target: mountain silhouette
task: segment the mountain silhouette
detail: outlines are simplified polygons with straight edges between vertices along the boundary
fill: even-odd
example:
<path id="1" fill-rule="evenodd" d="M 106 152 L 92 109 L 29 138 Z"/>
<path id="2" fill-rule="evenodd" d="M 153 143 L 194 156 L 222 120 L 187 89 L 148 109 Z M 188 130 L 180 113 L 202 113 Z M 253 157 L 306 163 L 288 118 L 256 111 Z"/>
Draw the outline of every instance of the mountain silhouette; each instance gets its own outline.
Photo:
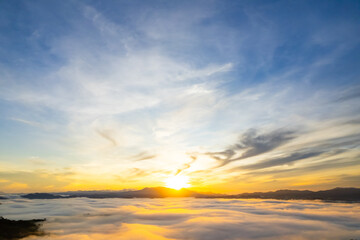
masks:
<path id="1" fill-rule="evenodd" d="M 141 190 L 117 191 L 87 191 L 83 192 L 79 191 L 74 192 L 54 193 L 55 194 L 49 193 L 32 193 L 21 196 L 29 199 L 45 199 L 68 198 L 82 197 L 95 198 L 154 198 L 177 197 L 201 197 L 206 195 L 199 193 L 187 189 L 183 189 L 177 190 L 169 188 L 163 187 L 148 187 Z"/>
<path id="2" fill-rule="evenodd" d="M 360 188 L 335 188 L 333 189 L 320 191 L 298 190 L 281 190 L 270 192 L 263 192 L 245 193 L 229 196 L 227 197 L 236 198 L 251 198 L 272 199 L 279 199 L 288 200 L 292 199 L 315 200 L 329 200 L 356 201 L 360 201 Z"/>
<path id="3" fill-rule="evenodd" d="M 46 199 L 69 198 L 83 197 L 92 198 L 156 198 L 179 197 L 210 198 L 249 198 L 272 199 L 280 199 L 284 200 L 297 199 L 309 200 L 350 201 L 360 201 L 360 188 L 336 188 L 328 190 L 319 191 L 301 190 L 282 190 L 267 192 L 262 192 L 246 193 L 231 195 L 208 193 L 200 193 L 186 189 L 177 190 L 164 187 L 149 187 L 139 190 L 117 191 L 88 191 L 80 192 L 82 191 L 57 193 L 33 193 L 22 195 L 23 198 L 34 199 Z"/>

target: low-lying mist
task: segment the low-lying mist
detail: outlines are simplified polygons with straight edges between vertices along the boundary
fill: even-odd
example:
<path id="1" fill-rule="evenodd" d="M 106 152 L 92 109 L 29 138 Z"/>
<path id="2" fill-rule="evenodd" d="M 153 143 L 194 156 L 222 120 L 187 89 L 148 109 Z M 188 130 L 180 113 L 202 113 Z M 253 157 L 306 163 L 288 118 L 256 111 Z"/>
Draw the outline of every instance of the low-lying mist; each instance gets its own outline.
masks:
<path id="1" fill-rule="evenodd" d="M 1 216 L 11 219 L 21 219 L 48 218 L 42 227 L 48 235 L 27 237 L 27 239 L 125 239 L 202 239 L 206 240 L 233 239 L 355 239 L 360 237 L 360 203 L 341 203 L 314 201 L 247 200 L 204 199 L 182 198 L 160 199 L 97 199 L 77 198 L 72 199 L 38 200 L 16 199 L 3 200 L 0 206 Z"/>

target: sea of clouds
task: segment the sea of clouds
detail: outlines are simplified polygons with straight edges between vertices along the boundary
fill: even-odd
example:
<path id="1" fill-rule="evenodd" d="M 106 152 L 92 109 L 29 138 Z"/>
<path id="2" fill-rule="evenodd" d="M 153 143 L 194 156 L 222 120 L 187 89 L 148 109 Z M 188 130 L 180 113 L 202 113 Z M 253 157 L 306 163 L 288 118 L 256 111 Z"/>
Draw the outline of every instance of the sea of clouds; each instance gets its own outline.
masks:
<path id="1" fill-rule="evenodd" d="M 174 198 L 162 199 L 90 199 L 86 198 L 43 200 L 32 200 L 17 198 L 3 200 L 0 206 L 0 215 L 10 219 L 21 219 L 48 218 L 42 227 L 48 234 L 41 237 L 30 237 L 26 239 L 75 239 L 79 240 L 88 239 L 137 239 L 141 240 L 152 239 L 191 239 L 208 240 L 253 239 L 347 239 L 360 239 L 360 203 L 341 203 L 314 201 L 251 200 Z"/>

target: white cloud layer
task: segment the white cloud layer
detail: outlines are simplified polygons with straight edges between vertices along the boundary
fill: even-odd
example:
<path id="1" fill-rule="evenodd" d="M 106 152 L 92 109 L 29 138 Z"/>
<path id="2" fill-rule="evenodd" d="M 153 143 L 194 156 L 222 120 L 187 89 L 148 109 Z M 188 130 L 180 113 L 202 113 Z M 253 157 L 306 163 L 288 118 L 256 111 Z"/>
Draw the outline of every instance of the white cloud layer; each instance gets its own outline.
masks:
<path id="1" fill-rule="evenodd" d="M 60 239 L 64 240 L 77 239 L 134 239 L 138 240 L 149 239 L 215 240 L 224 239 L 228 240 L 257 239 L 288 239 L 293 240 L 328 239 L 355 239 L 360 237 L 360 205 L 356 203 L 337 203 L 314 201 L 247 200 L 201 199 L 96 199 L 79 198 L 75 199 L 35 200 L 14 199 L 1 201 L 0 209 L 1 213 L 5 218 L 18 219 L 48 218 L 42 228 L 50 234 L 43 237 L 30 237 L 26 239 Z"/>

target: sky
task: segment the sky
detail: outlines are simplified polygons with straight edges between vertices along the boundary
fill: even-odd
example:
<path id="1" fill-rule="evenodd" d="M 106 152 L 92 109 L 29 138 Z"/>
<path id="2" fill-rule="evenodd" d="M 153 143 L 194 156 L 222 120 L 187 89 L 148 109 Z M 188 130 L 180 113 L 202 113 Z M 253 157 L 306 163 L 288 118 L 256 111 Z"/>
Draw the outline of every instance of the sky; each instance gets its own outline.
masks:
<path id="1" fill-rule="evenodd" d="M 338 187 L 360 187 L 360 67 L 360 1 L 353 1 L 167 1 L 163 0 L 137 1 L 95 1 L 15 0 L 0 2 L 0 192 L 50 192 L 75 190 L 126 189 L 140 189 L 144 187 L 162 186 L 175 177 L 186 179 L 189 189 L 225 193 L 235 193 L 284 189 L 304 189 L 317 190 Z"/>

